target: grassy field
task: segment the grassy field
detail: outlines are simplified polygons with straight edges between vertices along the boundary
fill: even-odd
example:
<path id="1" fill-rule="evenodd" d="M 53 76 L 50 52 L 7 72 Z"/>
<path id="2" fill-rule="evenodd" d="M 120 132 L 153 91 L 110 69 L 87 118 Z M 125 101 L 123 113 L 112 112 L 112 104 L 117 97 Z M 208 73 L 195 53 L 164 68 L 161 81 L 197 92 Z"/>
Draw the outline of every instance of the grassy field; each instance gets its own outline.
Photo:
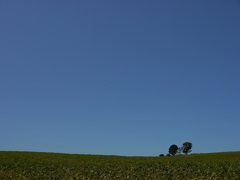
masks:
<path id="1" fill-rule="evenodd" d="M 98 180 L 109 179 L 113 180 L 116 179 L 142 179 L 147 180 L 154 179 L 174 179 L 178 180 L 185 179 L 213 179 L 220 180 L 224 179 L 231 180 L 231 179 L 240 180 L 240 152 L 215 153 L 209 154 L 200 154 L 183 156 L 167 157 L 134 157 L 112 156 L 88 155 L 65 154 L 51 153 L 21 152 L 8 152 L 0 151 L 0 179 L 3 180 L 9 179 L 13 180 L 17 179 L 24 180 L 42 179 L 46 180 L 55 179 L 67 179 L 65 180 L 82 179 Z"/>

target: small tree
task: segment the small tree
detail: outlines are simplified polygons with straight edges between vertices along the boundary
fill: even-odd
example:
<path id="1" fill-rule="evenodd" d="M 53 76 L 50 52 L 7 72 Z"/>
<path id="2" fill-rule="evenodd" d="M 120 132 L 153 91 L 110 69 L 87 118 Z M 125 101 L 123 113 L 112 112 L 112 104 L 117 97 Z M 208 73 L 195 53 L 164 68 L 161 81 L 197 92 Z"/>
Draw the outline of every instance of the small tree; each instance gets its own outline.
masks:
<path id="1" fill-rule="evenodd" d="M 159 156 L 162 157 L 160 156 L 164 156 L 164 154 L 160 154 Z"/>
<path id="2" fill-rule="evenodd" d="M 183 143 L 182 152 L 186 155 L 192 151 L 191 149 L 192 147 L 192 143 L 188 142 L 184 142 L 186 143 Z"/>
<path id="3" fill-rule="evenodd" d="M 170 155 L 175 156 L 179 149 L 177 145 L 173 144 L 174 145 L 171 145 L 168 152 L 170 153 L 168 154 L 172 154 Z"/>

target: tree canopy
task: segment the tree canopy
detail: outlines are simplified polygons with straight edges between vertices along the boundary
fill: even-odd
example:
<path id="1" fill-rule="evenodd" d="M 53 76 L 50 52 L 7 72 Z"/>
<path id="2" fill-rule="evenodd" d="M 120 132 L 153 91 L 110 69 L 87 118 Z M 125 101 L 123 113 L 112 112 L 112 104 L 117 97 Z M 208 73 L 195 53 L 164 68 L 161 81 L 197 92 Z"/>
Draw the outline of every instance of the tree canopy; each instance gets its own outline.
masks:
<path id="1" fill-rule="evenodd" d="M 170 153 L 168 154 L 172 154 L 170 155 L 175 156 L 179 149 L 177 145 L 173 144 L 174 145 L 171 145 L 168 152 Z"/>
<path id="2" fill-rule="evenodd" d="M 192 143 L 188 142 L 184 142 L 186 143 L 183 143 L 182 151 L 184 154 L 188 154 L 189 153 L 193 150 L 191 150 L 192 146 Z"/>

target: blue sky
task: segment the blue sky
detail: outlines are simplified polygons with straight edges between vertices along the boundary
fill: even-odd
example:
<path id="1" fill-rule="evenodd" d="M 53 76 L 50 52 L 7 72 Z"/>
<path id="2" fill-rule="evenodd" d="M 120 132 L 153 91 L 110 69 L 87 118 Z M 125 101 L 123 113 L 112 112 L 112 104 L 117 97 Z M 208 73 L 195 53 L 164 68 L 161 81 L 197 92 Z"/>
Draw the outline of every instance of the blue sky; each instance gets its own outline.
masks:
<path id="1" fill-rule="evenodd" d="M 37 151 L 89 154 L 98 154 L 140 156 L 154 156 L 162 153 L 166 154 L 170 145 L 175 144 L 179 146 L 188 141 L 193 143 L 193 152 L 200 153 L 227 151 L 240 151 L 240 145 L 237 139 L 240 135 L 240 49 L 240 1 L 235 0 L 227 1 L 222 0 L 180 1 L 176 0 L 168 1 L 145 1 L 141 0 L 135 1 L 124 0 L 118 1 L 106 0 L 102 1 L 88 0 L 84 1 L 44 0 L 40 1 L 24 0 L 0 0 L 0 7 L 0 150 Z"/>

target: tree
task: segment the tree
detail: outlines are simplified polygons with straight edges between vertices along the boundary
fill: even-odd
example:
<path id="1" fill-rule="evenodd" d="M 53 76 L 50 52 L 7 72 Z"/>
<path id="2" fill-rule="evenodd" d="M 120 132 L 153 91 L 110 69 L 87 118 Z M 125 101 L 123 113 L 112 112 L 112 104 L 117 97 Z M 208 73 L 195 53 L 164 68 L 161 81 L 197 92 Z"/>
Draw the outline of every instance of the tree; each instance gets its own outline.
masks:
<path id="1" fill-rule="evenodd" d="M 182 152 L 187 155 L 189 153 L 193 150 L 191 150 L 192 146 L 192 143 L 188 142 L 184 142 L 186 143 L 183 143 Z"/>
<path id="2" fill-rule="evenodd" d="M 160 156 L 164 156 L 164 154 L 160 154 L 159 156 L 162 157 Z"/>
<path id="3" fill-rule="evenodd" d="M 170 153 L 168 154 L 171 154 L 173 156 L 177 155 L 175 154 L 178 153 L 179 149 L 177 145 L 173 144 L 174 145 L 171 145 L 168 152 Z"/>

